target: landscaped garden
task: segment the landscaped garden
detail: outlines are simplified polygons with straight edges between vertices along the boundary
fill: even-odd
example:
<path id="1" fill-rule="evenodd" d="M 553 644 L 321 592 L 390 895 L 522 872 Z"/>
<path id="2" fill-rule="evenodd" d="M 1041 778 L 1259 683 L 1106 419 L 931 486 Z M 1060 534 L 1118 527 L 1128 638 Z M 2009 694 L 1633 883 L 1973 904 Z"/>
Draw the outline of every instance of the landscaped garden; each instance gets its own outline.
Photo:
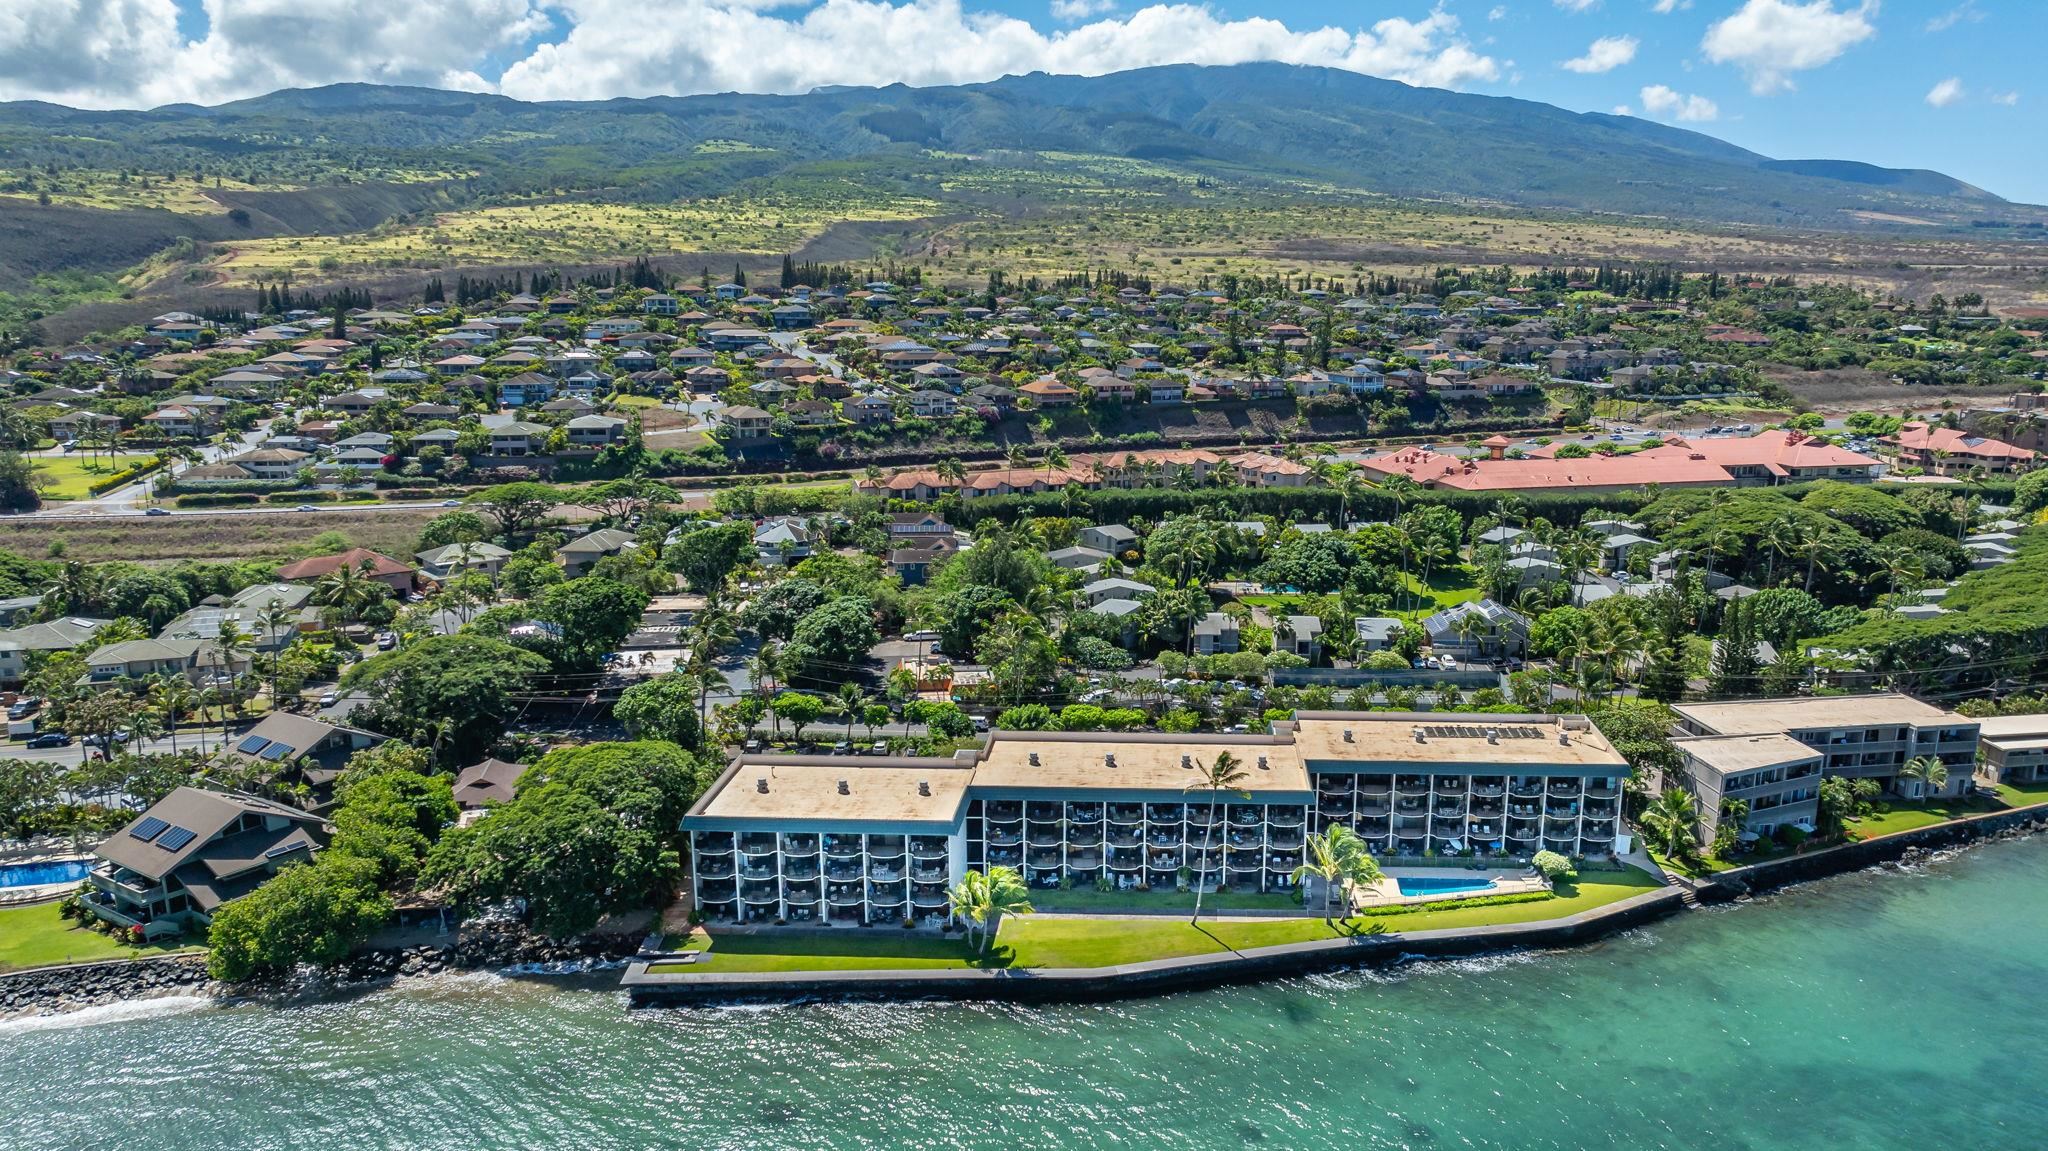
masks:
<path id="1" fill-rule="evenodd" d="M 192 949 L 179 940 L 134 946 L 121 939 L 61 917 L 57 901 L 12 908 L 0 908 L 0 972 L 67 963 L 142 958 Z"/>
<path id="2" fill-rule="evenodd" d="M 38 476 L 47 479 L 49 485 L 41 490 L 45 498 L 57 500 L 79 500 L 91 497 L 90 485 L 132 468 L 147 464 L 152 457 L 145 454 L 112 456 L 65 455 L 33 457 L 34 469 Z"/>
<path id="3" fill-rule="evenodd" d="M 1559 883 L 1553 897 L 1516 903 L 1487 898 L 1415 905 L 1339 920 L 1309 917 L 1205 918 L 1196 924 L 1178 916 L 1129 917 L 1034 914 L 1004 918 L 994 945 L 978 955 L 960 937 L 887 930 L 776 930 L 748 932 L 699 927 L 670 945 L 705 953 L 695 962 L 651 965 L 652 974 L 826 971 L 954 968 L 1091 968 L 1355 936 L 1536 922 L 1572 916 L 1657 889 L 1661 881 L 1636 868 L 1582 872 L 1577 879 Z M 1033 893 L 1034 907 L 1044 912 L 1039 896 L 1073 896 L 1076 891 Z M 1217 896 L 1204 897 L 1205 912 Z"/>

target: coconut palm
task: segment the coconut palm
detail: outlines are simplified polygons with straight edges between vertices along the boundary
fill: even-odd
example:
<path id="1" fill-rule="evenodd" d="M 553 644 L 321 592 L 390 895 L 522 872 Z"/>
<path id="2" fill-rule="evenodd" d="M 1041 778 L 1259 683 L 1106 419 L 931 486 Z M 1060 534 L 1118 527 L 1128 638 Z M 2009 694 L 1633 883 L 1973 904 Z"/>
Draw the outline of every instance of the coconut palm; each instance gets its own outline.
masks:
<path id="1" fill-rule="evenodd" d="M 1933 755 L 1922 755 L 1909 760 L 1900 768 L 1898 776 L 1899 781 L 1914 781 L 1923 785 L 1923 794 L 1940 792 L 1949 782 L 1949 772 L 1946 764 Z"/>
<path id="2" fill-rule="evenodd" d="M 1330 918 L 1337 892 L 1347 883 L 1363 885 L 1376 881 L 1380 876 L 1379 866 L 1367 851 L 1364 841 L 1348 826 L 1334 822 L 1326 826 L 1322 835 L 1312 837 L 1307 841 L 1304 862 L 1293 871 L 1293 881 L 1300 885 L 1311 875 L 1324 883 L 1325 919 Z"/>
<path id="3" fill-rule="evenodd" d="M 385 588 L 367 575 L 375 565 L 367 560 L 355 567 L 345 565 L 321 578 L 314 588 L 313 601 L 338 612 L 344 622 L 354 622 L 369 605 L 382 597 Z"/>
<path id="4" fill-rule="evenodd" d="M 1233 754 L 1227 751 L 1219 751 L 1206 768 L 1200 768 L 1202 775 L 1184 787 L 1184 794 L 1207 790 L 1209 798 L 1209 814 L 1206 820 L 1200 867 L 1196 881 L 1194 905 L 1190 920 L 1191 925 L 1198 919 L 1208 871 L 1208 853 L 1213 845 L 1215 828 L 1218 819 L 1217 802 L 1222 792 L 1227 791 L 1241 798 L 1250 798 L 1245 786 L 1250 777 Z"/>
<path id="5" fill-rule="evenodd" d="M 257 621 L 270 648 L 269 688 L 273 707 L 282 705 L 278 690 L 281 660 L 285 646 L 280 637 L 294 622 L 296 613 L 280 601 L 273 600 L 260 610 Z"/>
<path id="6" fill-rule="evenodd" d="M 151 707 L 161 717 L 170 741 L 172 754 L 177 754 L 177 724 L 180 717 L 188 712 L 198 699 L 191 683 L 181 675 L 163 674 L 152 681 L 148 690 Z"/>
<path id="7" fill-rule="evenodd" d="M 947 892 L 948 912 L 964 925 L 970 949 L 977 949 L 975 938 L 987 921 L 989 904 L 989 887 L 987 875 L 979 871 L 968 871 Z"/>
<path id="8" fill-rule="evenodd" d="M 1698 820 L 1697 801 L 1691 793 L 1680 788 L 1670 787 L 1663 791 L 1642 814 L 1638 821 L 1656 849 L 1667 858 L 1682 859 L 1695 853 L 1698 847 L 1697 830 Z"/>

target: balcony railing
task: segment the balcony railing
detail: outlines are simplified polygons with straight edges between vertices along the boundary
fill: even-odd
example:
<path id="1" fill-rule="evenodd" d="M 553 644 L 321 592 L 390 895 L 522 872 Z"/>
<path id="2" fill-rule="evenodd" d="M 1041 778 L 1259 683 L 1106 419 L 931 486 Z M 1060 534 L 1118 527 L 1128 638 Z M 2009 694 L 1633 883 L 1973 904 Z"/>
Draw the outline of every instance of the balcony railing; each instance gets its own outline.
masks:
<path id="1" fill-rule="evenodd" d="M 757 834 L 740 837 L 739 847 L 742 852 L 755 855 L 772 854 L 777 850 L 777 837 L 767 834 Z"/>
<path id="2" fill-rule="evenodd" d="M 695 868 L 695 874 L 702 879 L 719 879 L 730 878 L 734 873 L 734 867 L 729 857 L 709 860 L 700 859 Z"/>
<path id="3" fill-rule="evenodd" d="M 1305 808 L 1293 805 L 1282 805 L 1267 807 L 1267 822 L 1270 827 L 1301 827 L 1305 820 Z"/>
<path id="4" fill-rule="evenodd" d="M 909 851 L 912 858 L 927 860 L 948 858 L 951 851 L 947 839 L 934 837 L 914 837 L 910 840 Z"/>
<path id="5" fill-rule="evenodd" d="M 805 856 L 816 854 L 819 848 L 819 840 L 816 835 L 804 834 L 786 834 L 782 837 L 781 844 L 783 852 L 790 855 Z"/>

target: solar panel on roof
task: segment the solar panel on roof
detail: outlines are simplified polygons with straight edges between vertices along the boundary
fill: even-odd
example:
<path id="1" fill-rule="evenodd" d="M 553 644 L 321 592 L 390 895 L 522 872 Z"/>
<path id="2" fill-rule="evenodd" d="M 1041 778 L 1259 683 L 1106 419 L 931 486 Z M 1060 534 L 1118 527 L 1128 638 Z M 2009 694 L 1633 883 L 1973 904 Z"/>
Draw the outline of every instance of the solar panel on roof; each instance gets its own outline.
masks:
<path id="1" fill-rule="evenodd" d="M 299 840 L 293 840 L 276 846 L 265 852 L 265 858 L 274 858 L 297 850 L 302 846 Z"/>
<path id="2" fill-rule="evenodd" d="M 254 755 L 259 753 L 272 744 L 266 737 L 251 734 L 238 744 L 236 750 L 244 754 Z"/>
<path id="3" fill-rule="evenodd" d="M 280 742 L 273 742 L 260 753 L 260 758 L 269 761 L 279 761 L 291 754 L 294 750 L 291 746 Z"/>
<path id="4" fill-rule="evenodd" d="M 170 826 L 167 821 L 156 817 L 147 817 L 138 823 L 129 833 L 132 837 L 144 842 L 149 842 Z"/>
<path id="5" fill-rule="evenodd" d="M 177 826 L 169 826 L 156 841 L 158 846 L 168 851 L 178 851 L 196 838 L 196 832 Z"/>

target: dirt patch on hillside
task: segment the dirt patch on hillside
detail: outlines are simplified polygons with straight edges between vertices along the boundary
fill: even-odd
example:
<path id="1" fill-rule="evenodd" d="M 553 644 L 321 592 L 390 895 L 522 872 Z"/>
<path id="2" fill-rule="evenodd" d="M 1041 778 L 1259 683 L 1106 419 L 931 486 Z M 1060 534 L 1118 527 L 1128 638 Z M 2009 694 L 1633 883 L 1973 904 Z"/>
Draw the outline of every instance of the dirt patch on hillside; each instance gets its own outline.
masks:
<path id="1" fill-rule="evenodd" d="M 1858 366 L 1809 372 L 1788 365 L 1765 365 L 1762 375 L 1785 388 L 1801 406 L 1825 413 L 1861 411 L 1938 410 L 1946 400 L 1958 406 L 1977 406 L 2002 399 L 2004 393 L 1988 389 L 1934 388 L 1898 382 L 1885 375 Z"/>
<path id="2" fill-rule="evenodd" d="M 402 557 L 410 554 L 423 525 L 442 509 L 394 512 L 334 510 L 153 518 L 79 516 L 75 519 L 58 518 L 0 521 L 0 547 L 30 558 L 48 557 L 51 542 L 62 540 L 64 558 L 95 562 L 119 559 L 143 563 L 200 560 L 282 559 L 308 550 L 317 536 L 338 531 L 352 545 Z"/>

